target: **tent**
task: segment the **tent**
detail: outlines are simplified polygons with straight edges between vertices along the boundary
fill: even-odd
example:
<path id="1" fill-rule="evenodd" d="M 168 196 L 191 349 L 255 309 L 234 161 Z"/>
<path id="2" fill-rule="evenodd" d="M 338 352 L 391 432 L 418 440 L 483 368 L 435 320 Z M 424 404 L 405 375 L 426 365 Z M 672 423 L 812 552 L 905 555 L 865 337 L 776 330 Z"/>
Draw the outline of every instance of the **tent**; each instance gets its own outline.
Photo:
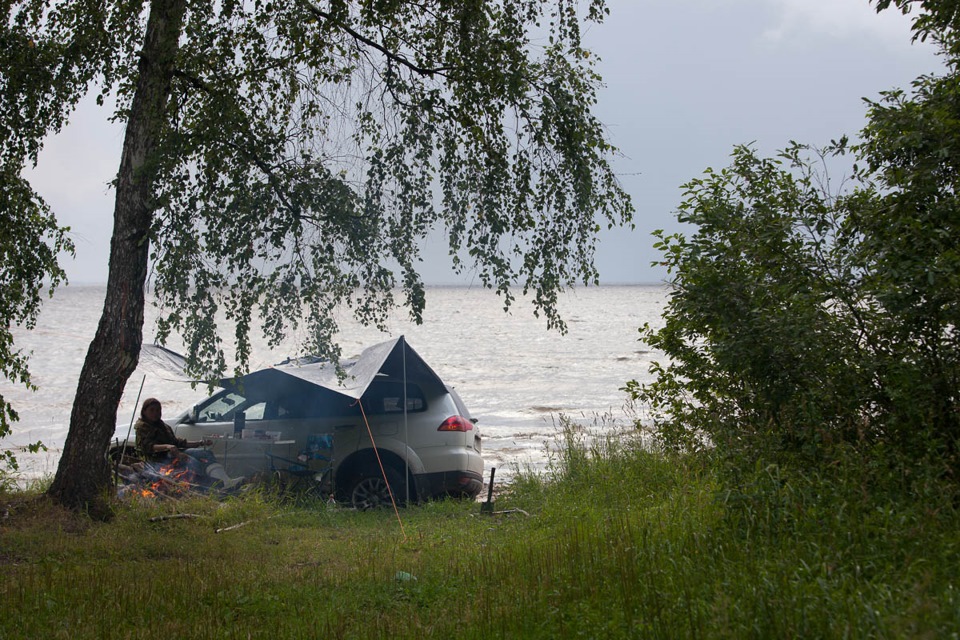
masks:
<path id="1" fill-rule="evenodd" d="M 311 358 L 302 358 L 286 362 L 239 377 L 220 380 L 221 386 L 235 390 L 249 400 L 266 401 L 298 395 L 316 402 L 356 401 L 362 398 L 377 376 L 388 376 L 403 382 L 405 390 L 407 381 L 412 381 L 443 386 L 443 382 L 422 358 L 400 337 L 368 347 L 356 360 L 340 362 L 340 370 L 332 363 Z M 407 411 L 406 390 L 402 405 L 404 421 L 403 440 L 407 440 Z M 405 475 L 409 474 L 409 460 L 405 451 L 403 458 L 406 470 Z M 410 486 L 405 482 L 406 500 L 410 501 Z M 386 474 L 381 465 L 381 471 L 386 481 Z"/>
<path id="2" fill-rule="evenodd" d="M 318 387 L 353 400 L 360 399 L 378 375 L 389 376 L 395 379 L 443 385 L 442 381 L 416 351 L 401 337 L 371 346 L 364 350 L 356 360 L 341 361 L 342 379 L 333 363 L 312 358 L 303 358 L 292 360 L 236 378 L 227 378 L 220 381 L 220 386 L 236 391 L 249 399 L 264 400 L 295 394 L 299 391 L 316 394 Z"/>
<path id="3" fill-rule="evenodd" d="M 345 376 L 341 378 L 335 364 L 312 357 L 289 359 L 276 365 L 235 378 L 225 378 L 218 381 L 219 386 L 238 391 L 250 398 L 268 399 L 280 393 L 285 395 L 298 389 L 313 392 L 319 387 L 353 400 L 361 398 L 378 374 L 415 382 L 443 384 L 442 380 L 402 336 L 366 348 L 355 360 L 341 360 L 340 366 Z M 155 344 L 144 344 L 141 353 L 141 365 L 163 379 L 176 381 L 195 382 L 184 373 L 185 359 L 181 355 Z"/>

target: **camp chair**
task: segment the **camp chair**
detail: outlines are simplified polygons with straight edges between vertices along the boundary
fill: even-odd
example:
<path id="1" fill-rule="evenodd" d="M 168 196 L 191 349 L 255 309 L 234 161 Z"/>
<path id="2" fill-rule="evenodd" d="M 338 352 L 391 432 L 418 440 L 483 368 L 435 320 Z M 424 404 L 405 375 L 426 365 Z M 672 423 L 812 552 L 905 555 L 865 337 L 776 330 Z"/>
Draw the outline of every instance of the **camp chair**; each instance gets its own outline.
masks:
<path id="1" fill-rule="evenodd" d="M 330 435 L 310 436 L 306 448 L 300 451 L 296 459 L 291 459 L 268 451 L 266 455 L 269 461 L 269 469 L 284 493 L 297 493 L 321 497 L 330 493 L 333 464 L 333 441 Z"/>

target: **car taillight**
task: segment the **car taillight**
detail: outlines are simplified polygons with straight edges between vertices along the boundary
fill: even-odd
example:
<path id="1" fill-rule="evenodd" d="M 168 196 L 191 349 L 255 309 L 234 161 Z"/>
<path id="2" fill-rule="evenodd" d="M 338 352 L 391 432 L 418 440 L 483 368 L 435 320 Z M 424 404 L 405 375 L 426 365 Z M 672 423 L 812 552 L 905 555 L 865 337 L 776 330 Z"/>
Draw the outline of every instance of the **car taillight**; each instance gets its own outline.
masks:
<path id="1" fill-rule="evenodd" d="M 448 418 L 439 426 L 438 431 L 448 431 L 465 432 L 473 429 L 473 423 L 467 419 L 460 416 L 452 416 Z"/>

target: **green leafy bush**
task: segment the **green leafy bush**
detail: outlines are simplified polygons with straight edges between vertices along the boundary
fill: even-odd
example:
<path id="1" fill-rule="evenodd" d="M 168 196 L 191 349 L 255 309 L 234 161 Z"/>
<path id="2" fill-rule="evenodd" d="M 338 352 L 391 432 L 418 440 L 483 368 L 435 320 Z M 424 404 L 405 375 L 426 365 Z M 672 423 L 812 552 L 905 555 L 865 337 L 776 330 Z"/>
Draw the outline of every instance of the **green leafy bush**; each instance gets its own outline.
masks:
<path id="1" fill-rule="evenodd" d="M 670 362 L 653 366 L 657 379 L 649 385 L 628 382 L 626 389 L 651 411 L 654 431 L 665 448 L 692 450 L 715 447 L 760 458 L 800 454 L 808 460 L 820 460 L 837 445 L 880 446 L 906 460 L 921 460 L 939 474 L 960 471 L 959 343 L 956 329 L 960 315 L 960 199 L 960 84 L 955 61 L 950 59 L 947 75 L 919 77 L 911 94 L 892 90 L 870 105 L 861 143 L 851 147 L 845 137 L 822 151 L 794 143 L 774 158 L 760 158 L 751 147 L 736 147 L 731 166 L 719 172 L 711 170 L 686 185 L 678 219 L 695 227 L 690 235 L 657 233 L 673 288 L 660 329 L 641 328 L 642 339 L 666 354 Z M 852 182 L 832 191 L 828 166 L 850 153 L 854 159 Z"/>

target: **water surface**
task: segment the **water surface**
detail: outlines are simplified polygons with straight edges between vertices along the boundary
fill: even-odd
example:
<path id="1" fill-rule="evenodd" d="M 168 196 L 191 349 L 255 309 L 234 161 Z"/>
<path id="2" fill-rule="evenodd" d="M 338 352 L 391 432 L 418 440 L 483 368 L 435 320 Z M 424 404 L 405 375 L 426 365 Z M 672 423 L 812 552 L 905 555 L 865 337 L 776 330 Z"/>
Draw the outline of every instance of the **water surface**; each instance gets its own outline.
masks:
<path id="1" fill-rule="evenodd" d="M 345 357 L 355 356 L 365 347 L 402 334 L 447 384 L 456 388 L 475 417 L 479 417 L 487 469 L 497 467 L 497 478 L 506 477 L 517 467 L 542 467 L 547 457 L 547 446 L 556 439 L 560 414 L 582 423 L 594 424 L 600 415 L 607 426 L 630 424 L 635 413 L 620 388 L 630 379 L 649 380 L 649 363 L 662 357 L 638 341 L 638 328 L 647 322 L 657 326 L 667 293 L 663 286 L 630 285 L 577 288 L 561 295 L 559 307 L 569 329 L 566 334 L 547 330 L 545 320 L 533 317 L 532 306 L 522 298 L 505 315 L 501 298 L 479 287 L 428 287 L 423 325 L 415 325 L 399 310 L 385 334 L 359 324 L 343 313 L 340 340 Z M 0 391 L 21 414 L 11 436 L 0 443 L 6 449 L 42 440 L 51 450 L 38 456 L 18 455 L 27 476 L 53 473 L 68 429 L 70 412 L 82 363 L 99 318 L 105 292 L 103 287 L 70 286 L 59 290 L 44 306 L 35 331 L 16 330 L 17 348 L 32 352 L 30 368 L 39 391 L 34 392 L 0 381 Z M 171 418 L 207 395 L 204 389 L 195 389 L 158 371 L 139 368 L 129 380 L 118 410 L 118 423 L 126 426 L 136 413 L 136 401 L 142 382 L 142 397 L 157 396 L 164 404 L 164 415 Z M 278 349 L 269 349 L 262 338 L 254 338 L 251 365 L 256 368 L 272 365 L 297 352 L 295 335 Z M 144 339 L 152 341 L 156 310 L 147 306 Z"/>

